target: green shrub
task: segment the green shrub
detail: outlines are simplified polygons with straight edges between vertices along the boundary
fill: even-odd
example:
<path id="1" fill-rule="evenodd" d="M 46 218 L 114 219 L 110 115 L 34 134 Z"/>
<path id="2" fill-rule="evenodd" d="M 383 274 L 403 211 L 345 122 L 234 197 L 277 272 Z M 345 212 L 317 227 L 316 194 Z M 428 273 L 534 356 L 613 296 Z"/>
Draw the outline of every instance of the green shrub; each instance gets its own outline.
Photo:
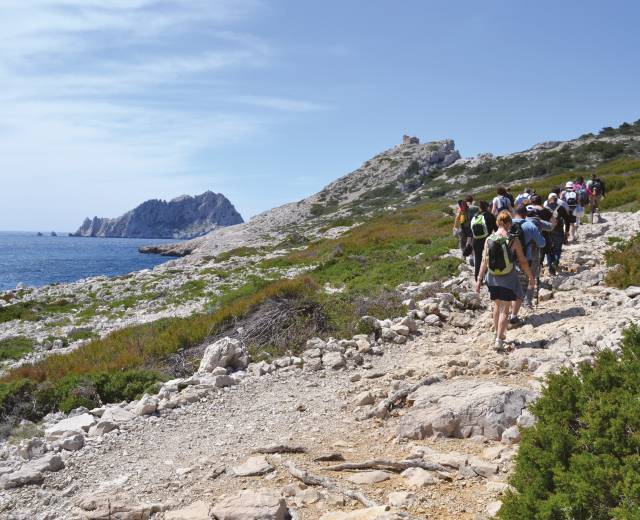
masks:
<path id="1" fill-rule="evenodd" d="M 99 335 L 95 332 L 90 330 L 84 330 L 80 329 L 82 330 L 77 330 L 72 332 L 67 335 L 67 340 L 74 341 L 90 339 L 95 339 Z"/>
<path id="2" fill-rule="evenodd" d="M 219 254 L 215 257 L 217 262 L 221 262 L 226 261 L 234 257 L 244 257 L 256 255 L 261 253 L 260 249 L 253 247 L 249 247 L 243 246 Z"/>
<path id="3" fill-rule="evenodd" d="M 21 336 L 14 336 L 16 337 L 11 337 L 0 340 L 0 361 L 20 359 L 22 357 L 33 350 L 33 342 L 28 338 Z"/>
<path id="4" fill-rule="evenodd" d="M 37 321 L 49 315 L 69 312 L 74 308 L 75 304 L 67 299 L 60 299 L 44 303 L 32 301 L 20 302 L 0 308 L 0 323 L 6 322 L 17 319 L 28 321 Z"/>
<path id="5" fill-rule="evenodd" d="M 632 285 L 640 285 L 640 235 L 636 235 L 635 237 L 627 241 L 618 242 L 616 246 L 605 253 L 606 264 L 614 268 L 607 273 L 605 280 L 608 285 L 621 289 L 627 288 Z"/>
<path id="6" fill-rule="evenodd" d="M 11 433 L 11 426 L 22 418 L 37 420 L 50 412 L 59 411 L 67 413 L 74 409 L 82 406 L 92 408 L 104 403 L 112 403 L 139 398 L 143 393 L 156 391 L 156 386 L 163 378 L 159 373 L 143 370 L 128 370 L 126 371 L 109 373 L 103 372 L 80 375 L 70 374 L 56 380 L 47 380 L 40 383 L 27 379 L 20 379 L 13 381 L 0 383 L 0 417 L 7 427 L 0 429 L 0 438 Z"/>
<path id="7" fill-rule="evenodd" d="M 158 373 L 144 370 L 126 370 L 126 371 L 114 373 L 99 373 L 91 376 L 91 380 L 95 386 L 96 390 L 102 401 L 110 403 L 125 400 L 129 401 L 138 398 L 145 393 L 153 393 L 159 381 L 163 379 Z"/>
<path id="8" fill-rule="evenodd" d="M 597 355 L 594 366 L 583 364 L 576 375 L 568 369 L 549 377 L 548 385 L 531 409 L 537 420 L 536 426 L 524 431 L 511 483 L 517 491 L 507 495 L 499 515 L 504 520 L 538 519 L 543 520 L 579 519 L 583 520 L 640 519 L 640 383 L 640 327 L 633 325 L 625 332 L 620 359 L 611 350 L 604 350 Z"/>

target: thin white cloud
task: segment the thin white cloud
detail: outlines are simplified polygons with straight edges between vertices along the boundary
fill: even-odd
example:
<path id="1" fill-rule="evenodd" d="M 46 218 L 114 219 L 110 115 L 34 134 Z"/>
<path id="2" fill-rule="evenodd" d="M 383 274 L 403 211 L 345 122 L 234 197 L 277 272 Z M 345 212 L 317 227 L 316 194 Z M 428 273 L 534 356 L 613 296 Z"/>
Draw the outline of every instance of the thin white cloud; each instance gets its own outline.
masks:
<path id="1" fill-rule="evenodd" d="M 275 97 L 252 95 L 236 96 L 230 99 L 238 103 L 242 103 L 259 107 L 284 111 L 297 112 L 312 112 L 325 110 L 329 107 L 320 104 L 307 101 Z"/>
<path id="2" fill-rule="evenodd" d="M 113 216 L 125 211 L 148 197 L 170 198 L 178 194 L 214 189 L 222 191 L 226 181 L 217 179 L 214 171 L 202 176 L 198 156 L 214 153 L 226 145 L 257 136 L 269 122 L 261 115 L 245 110 L 233 111 L 221 101 L 234 94 L 226 76 L 227 71 L 266 67 L 274 60 L 270 45 L 254 35 L 237 30 L 241 22 L 261 12 L 259 0 L 41 0 L 34 3 L 21 0 L 4 0 L 0 5 L 0 179 L 0 226 L 5 229 L 37 228 L 40 221 L 55 229 L 64 229 L 88 215 Z M 211 98 L 203 102 L 197 98 L 203 91 Z"/>

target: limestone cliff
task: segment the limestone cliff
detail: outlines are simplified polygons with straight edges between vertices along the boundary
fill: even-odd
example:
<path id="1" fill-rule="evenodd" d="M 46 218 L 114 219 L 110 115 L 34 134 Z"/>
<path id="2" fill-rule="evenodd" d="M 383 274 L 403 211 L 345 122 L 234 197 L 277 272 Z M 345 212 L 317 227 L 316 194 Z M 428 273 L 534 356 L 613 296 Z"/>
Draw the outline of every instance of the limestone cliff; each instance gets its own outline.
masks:
<path id="1" fill-rule="evenodd" d="M 228 199 L 223 195 L 208 191 L 200 195 L 178 197 L 168 202 L 163 200 L 148 200 L 132 210 L 117 218 L 86 218 L 82 225 L 73 235 L 89 237 L 152 238 L 188 239 L 203 235 L 221 226 L 227 226 L 242 223 L 243 219 Z"/>

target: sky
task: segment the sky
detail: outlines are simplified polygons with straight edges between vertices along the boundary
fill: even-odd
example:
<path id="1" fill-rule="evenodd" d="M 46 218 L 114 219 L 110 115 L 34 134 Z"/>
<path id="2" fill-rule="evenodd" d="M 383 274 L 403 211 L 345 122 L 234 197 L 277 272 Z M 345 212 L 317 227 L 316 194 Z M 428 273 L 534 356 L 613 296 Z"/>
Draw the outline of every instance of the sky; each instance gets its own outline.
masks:
<path id="1" fill-rule="evenodd" d="M 86 216 L 115 217 L 151 198 L 167 199 L 211 190 L 225 194 L 246 219 L 269 208 L 309 196 L 333 180 L 353 170 L 374 155 L 399 143 L 404 133 L 419 136 L 423 141 L 452 138 L 463 157 L 488 152 L 499 154 L 523 150 L 540 141 L 568 138 L 640 118 L 640 44 L 637 36 L 640 2 L 616 0 L 513 1 L 339 0 L 1 0 L 0 5 L 0 230 L 74 231 Z"/>

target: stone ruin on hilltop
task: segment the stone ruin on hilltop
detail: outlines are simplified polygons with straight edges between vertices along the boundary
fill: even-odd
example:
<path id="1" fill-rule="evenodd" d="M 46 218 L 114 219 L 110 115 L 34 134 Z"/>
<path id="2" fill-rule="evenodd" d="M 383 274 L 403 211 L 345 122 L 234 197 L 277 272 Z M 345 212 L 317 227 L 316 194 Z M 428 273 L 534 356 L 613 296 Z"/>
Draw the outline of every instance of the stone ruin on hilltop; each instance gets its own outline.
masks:
<path id="1" fill-rule="evenodd" d="M 420 144 L 420 142 L 419 138 L 414 136 L 410 136 L 405 134 L 403 137 L 402 143 L 403 145 L 412 144 Z"/>

